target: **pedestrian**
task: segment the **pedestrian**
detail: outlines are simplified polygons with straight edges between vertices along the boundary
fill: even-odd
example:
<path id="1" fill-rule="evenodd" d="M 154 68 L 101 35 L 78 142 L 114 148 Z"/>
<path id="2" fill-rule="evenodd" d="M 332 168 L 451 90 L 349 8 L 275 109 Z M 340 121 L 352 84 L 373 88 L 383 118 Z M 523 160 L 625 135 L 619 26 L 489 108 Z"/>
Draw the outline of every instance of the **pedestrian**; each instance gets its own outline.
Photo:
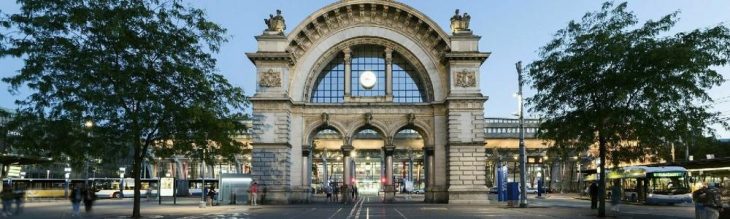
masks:
<path id="1" fill-rule="evenodd" d="M 14 193 L 15 202 L 16 204 L 15 215 L 18 215 L 22 213 L 23 209 L 24 199 L 25 193 L 25 189 L 21 187 Z"/>
<path id="2" fill-rule="evenodd" d="M 611 202 L 612 208 L 611 210 L 617 214 L 619 213 L 619 207 L 622 195 L 620 183 L 620 179 L 615 179 L 611 191 Z"/>
<path id="3" fill-rule="evenodd" d="M 706 191 L 707 193 L 707 187 L 708 186 L 704 185 L 699 189 L 695 190 L 692 194 L 693 201 L 695 204 L 695 217 L 696 219 L 700 219 L 705 218 L 705 208 L 704 203 L 706 202 L 707 196 Z"/>
<path id="4" fill-rule="evenodd" d="M 12 207 L 12 202 L 14 198 L 14 194 L 13 192 L 10 184 L 4 184 L 3 187 L 2 192 L 0 192 L 0 195 L 2 199 L 3 209 L 2 216 L 9 216 L 11 215 Z"/>
<path id="5" fill-rule="evenodd" d="M 339 186 L 335 185 L 334 187 L 333 185 L 333 196 L 334 202 L 338 202 L 339 200 L 339 194 L 340 190 Z"/>
<path id="6" fill-rule="evenodd" d="M 356 195 L 355 193 L 356 187 L 355 185 L 351 185 L 350 187 L 352 200 L 356 200 Z"/>
<path id="7" fill-rule="evenodd" d="M 257 205 L 257 200 L 258 186 L 257 182 L 254 181 L 252 185 L 250 186 L 251 200 L 252 205 L 255 206 Z"/>
<path id="8" fill-rule="evenodd" d="M 324 189 L 326 194 L 326 198 L 327 202 L 331 202 L 332 200 L 332 190 L 331 186 L 327 185 Z"/>
<path id="9" fill-rule="evenodd" d="M 716 183 L 710 183 L 706 192 L 706 197 L 704 205 L 705 218 L 710 219 L 715 219 L 719 218 L 720 211 L 722 208 L 721 192 L 718 187 Z"/>
<path id="10" fill-rule="evenodd" d="M 85 208 L 85 212 L 87 213 L 91 213 L 93 205 L 96 199 L 96 191 L 94 187 L 91 187 L 87 189 L 84 189 L 83 196 L 83 200 Z"/>
<path id="11" fill-rule="evenodd" d="M 69 197 L 72 204 L 72 211 L 73 209 L 72 216 L 75 216 L 73 217 L 79 216 L 80 203 L 83 199 L 82 188 L 81 184 L 75 184 Z"/>
<path id="12" fill-rule="evenodd" d="M 592 182 L 589 188 L 590 195 L 591 201 L 591 209 L 597 209 L 598 195 L 599 189 L 597 184 L 594 180 L 594 182 Z"/>
<path id="13" fill-rule="evenodd" d="M 215 198 L 215 197 L 217 193 L 214 188 L 215 187 L 211 187 L 208 191 L 207 195 L 208 199 L 208 204 L 209 206 L 213 206 Z"/>
<path id="14" fill-rule="evenodd" d="M 354 199 L 358 199 L 359 197 L 358 187 L 355 185 L 353 185 L 353 195 Z"/>

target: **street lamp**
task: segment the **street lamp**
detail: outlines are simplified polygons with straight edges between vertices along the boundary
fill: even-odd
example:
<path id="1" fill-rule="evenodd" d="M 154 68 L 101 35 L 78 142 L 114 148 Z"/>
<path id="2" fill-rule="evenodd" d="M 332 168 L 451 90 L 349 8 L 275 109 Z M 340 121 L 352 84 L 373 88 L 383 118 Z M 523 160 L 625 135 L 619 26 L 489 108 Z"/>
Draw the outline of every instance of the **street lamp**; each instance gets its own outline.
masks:
<path id="1" fill-rule="evenodd" d="M 522 68 L 521 61 L 516 63 L 516 68 L 518 75 L 518 93 L 517 93 L 519 100 L 519 139 L 520 173 L 520 186 L 521 190 L 519 206 L 522 208 L 527 207 L 526 184 L 526 175 L 525 171 L 526 163 L 526 150 L 524 142 L 524 125 L 523 108 L 524 108 L 522 92 L 523 81 L 522 74 Z"/>
<path id="2" fill-rule="evenodd" d="M 87 139 L 86 146 L 87 150 L 85 150 L 84 154 L 87 155 L 88 151 L 89 151 L 91 146 L 90 147 L 91 130 L 92 129 L 94 125 L 93 121 L 89 120 L 88 120 L 84 122 L 84 126 L 86 129 Z M 85 185 L 88 185 L 89 173 L 88 175 L 89 169 L 88 160 L 89 160 L 87 156 L 85 156 L 84 166 L 85 178 Z"/>
<path id="3" fill-rule="evenodd" d="M 69 167 L 65 167 L 67 168 L 64 168 L 64 179 L 65 177 L 64 184 L 64 196 L 67 197 L 68 197 L 69 182 L 70 174 L 70 172 L 73 170 Z"/>
<path id="4" fill-rule="evenodd" d="M 126 167 L 120 167 L 119 170 L 120 181 L 119 185 L 120 193 L 120 198 L 123 198 L 124 196 L 123 189 L 124 191 L 124 178 L 126 170 Z"/>

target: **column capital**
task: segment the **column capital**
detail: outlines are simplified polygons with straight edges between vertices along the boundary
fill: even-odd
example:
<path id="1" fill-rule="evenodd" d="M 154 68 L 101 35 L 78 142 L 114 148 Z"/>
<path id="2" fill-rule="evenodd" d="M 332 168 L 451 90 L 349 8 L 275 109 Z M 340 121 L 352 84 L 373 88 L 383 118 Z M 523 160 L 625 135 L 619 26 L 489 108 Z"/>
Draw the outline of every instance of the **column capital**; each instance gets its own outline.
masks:
<path id="1" fill-rule="evenodd" d="M 384 151 L 385 152 L 386 156 L 392 156 L 392 155 L 394 152 L 396 147 L 393 145 L 385 145 L 387 146 L 383 146 L 382 150 L 383 148 Z"/>
<path id="2" fill-rule="evenodd" d="M 435 150 L 435 146 L 433 145 L 425 145 L 423 148 L 424 151 L 426 155 L 434 155 Z"/>
<path id="3" fill-rule="evenodd" d="M 355 149 L 354 148 L 352 145 L 342 145 L 341 147 L 341 151 L 343 154 L 343 156 L 350 156 L 350 152 Z"/>
<path id="4" fill-rule="evenodd" d="M 312 151 L 312 147 L 309 145 L 302 145 L 302 156 L 306 157 L 310 156 L 309 155 Z"/>

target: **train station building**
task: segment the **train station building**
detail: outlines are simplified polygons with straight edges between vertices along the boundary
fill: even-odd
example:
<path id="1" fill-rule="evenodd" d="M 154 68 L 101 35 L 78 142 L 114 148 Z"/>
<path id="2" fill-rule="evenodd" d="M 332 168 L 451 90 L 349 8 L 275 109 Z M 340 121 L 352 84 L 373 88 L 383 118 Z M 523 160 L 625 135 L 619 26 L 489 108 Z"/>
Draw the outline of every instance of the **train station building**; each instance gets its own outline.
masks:
<path id="1" fill-rule="evenodd" d="M 478 47 L 480 36 L 474 35 L 469 26 L 470 14 L 456 12 L 446 29 L 439 26 L 426 15 L 402 3 L 391 1 L 369 1 L 352 0 L 335 2 L 316 11 L 292 28 L 287 30 L 283 15 L 278 11 L 265 21 L 269 27 L 256 37 L 259 50 L 245 54 L 256 66 L 257 89 L 252 101 L 254 121 L 252 169 L 251 173 L 258 182 L 266 185 L 271 201 L 281 203 L 306 202 L 313 184 L 333 183 L 344 188 L 355 184 L 360 191 L 383 190 L 387 201 L 396 189 L 394 180 L 400 172 L 408 172 L 407 179 L 424 178 L 426 202 L 471 203 L 487 203 L 484 136 L 484 104 L 487 98 L 480 89 L 480 66 L 490 55 Z M 423 160 L 421 167 L 412 165 L 414 159 Z"/>

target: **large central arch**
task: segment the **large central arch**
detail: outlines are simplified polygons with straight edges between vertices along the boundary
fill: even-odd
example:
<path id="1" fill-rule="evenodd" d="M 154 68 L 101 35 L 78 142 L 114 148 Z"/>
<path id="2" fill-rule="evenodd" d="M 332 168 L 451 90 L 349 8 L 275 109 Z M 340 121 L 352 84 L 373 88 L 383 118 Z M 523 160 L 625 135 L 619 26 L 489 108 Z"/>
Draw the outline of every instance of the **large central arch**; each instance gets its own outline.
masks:
<path id="1" fill-rule="evenodd" d="M 321 162 L 332 164 L 332 147 L 339 148 L 342 176 L 338 176 L 344 189 L 351 188 L 357 176 L 353 172 L 359 157 L 353 155 L 360 148 L 371 154 L 375 144 L 383 155 L 381 163 L 385 174 L 381 187 L 387 193 L 393 191 L 393 158 L 398 148 L 422 151 L 418 158 L 425 176 L 426 198 L 427 202 L 478 203 L 487 202 L 485 183 L 483 117 L 483 104 L 486 100 L 479 88 L 479 68 L 488 55 L 479 51 L 477 47 L 479 37 L 468 31 L 468 19 L 459 14 L 452 19 L 452 35 L 448 34 L 424 14 L 402 3 L 385 0 L 349 0 L 335 2 L 313 13 L 286 35 L 283 29 L 283 18 L 279 15 L 268 21 L 269 28 L 257 38 L 259 51 L 246 54 L 256 66 L 257 91 L 252 100 L 254 120 L 252 175 L 267 188 L 269 201 L 284 203 L 312 201 L 309 189 L 318 186 L 312 184 L 313 170 Z M 356 76 L 372 70 L 379 79 L 374 79 L 375 88 L 361 86 Z M 405 142 L 419 142 L 420 146 L 399 147 Z M 397 140 L 398 136 L 412 136 L 413 140 Z M 326 96 L 313 98 L 315 91 Z M 413 162 L 410 153 L 407 161 Z M 399 99 L 401 94 L 410 96 Z M 328 142 L 318 146 L 316 142 Z M 408 164 L 410 172 L 414 164 Z"/>

